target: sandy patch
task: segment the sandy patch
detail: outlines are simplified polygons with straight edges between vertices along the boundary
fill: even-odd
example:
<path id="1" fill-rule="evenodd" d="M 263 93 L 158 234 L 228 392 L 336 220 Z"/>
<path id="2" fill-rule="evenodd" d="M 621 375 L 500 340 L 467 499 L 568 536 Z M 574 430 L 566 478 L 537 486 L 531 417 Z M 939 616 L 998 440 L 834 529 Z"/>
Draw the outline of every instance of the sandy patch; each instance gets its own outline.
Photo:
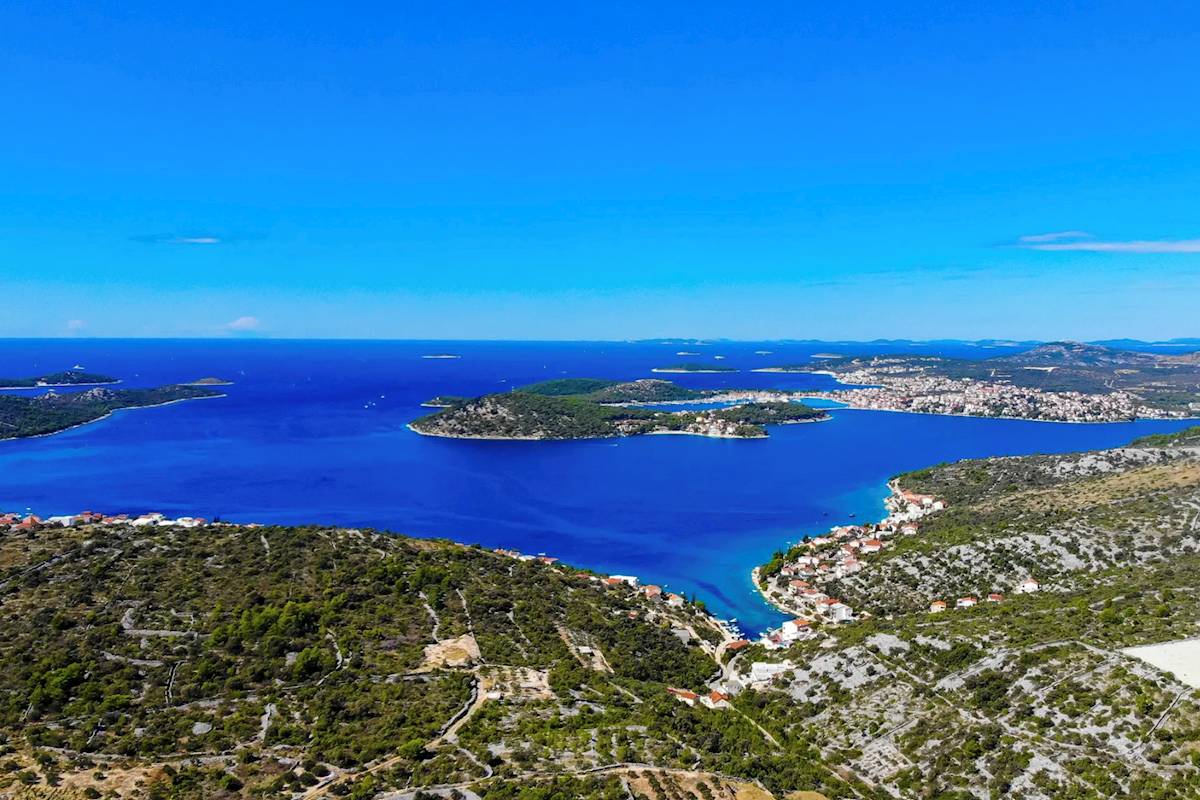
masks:
<path id="1" fill-rule="evenodd" d="M 423 665 L 423 669 L 433 669 L 447 667 L 463 667 L 479 661 L 481 657 L 479 648 L 473 636 L 468 634 L 456 638 L 444 640 L 435 644 L 428 645 L 424 649 L 425 661 Z"/>
<path id="2" fill-rule="evenodd" d="M 1179 681 L 1194 688 L 1200 688 L 1200 639 L 1189 639 L 1181 641 L 1136 647 L 1123 650 L 1125 654 L 1138 659 L 1159 669 L 1173 674 Z"/>

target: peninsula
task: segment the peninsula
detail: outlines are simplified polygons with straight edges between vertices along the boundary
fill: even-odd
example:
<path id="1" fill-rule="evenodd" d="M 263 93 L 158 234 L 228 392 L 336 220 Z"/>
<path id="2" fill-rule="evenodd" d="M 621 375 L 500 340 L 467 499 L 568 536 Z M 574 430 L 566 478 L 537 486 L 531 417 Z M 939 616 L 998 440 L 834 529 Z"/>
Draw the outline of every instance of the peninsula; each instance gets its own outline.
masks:
<path id="1" fill-rule="evenodd" d="M 120 383 L 119 379 L 106 375 L 70 370 L 37 377 L 21 378 L 0 378 L 0 390 L 59 387 L 88 386 L 110 385 Z"/>
<path id="2" fill-rule="evenodd" d="M 190 400 L 224 396 L 217 391 L 203 386 L 172 385 L 157 388 L 115 390 L 96 388 L 78 392 L 60 393 L 52 391 L 35 397 L 12 395 L 0 396 L 0 440 L 26 438 L 52 434 L 102 419 L 121 409 L 144 408 Z"/>
<path id="3" fill-rule="evenodd" d="M 767 434 L 764 425 L 826 420 L 828 413 L 794 402 L 748 402 L 730 407 L 709 410 L 672 412 L 641 407 L 663 403 L 720 402 L 724 393 L 686 389 L 664 380 L 649 379 L 623 383 L 596 379 L 563 379 L 526 386 L 514 391 L 449 403 L 439 412 L 414 420 L 408 427 L 419 434 L 456 438 L 499 439 L 560 439 L 605 438 L 650 434 L 689 434 L 723 438 L 764 438 Z M 431 405 L 447 398 L 436 398 L 425 405 Z"/>

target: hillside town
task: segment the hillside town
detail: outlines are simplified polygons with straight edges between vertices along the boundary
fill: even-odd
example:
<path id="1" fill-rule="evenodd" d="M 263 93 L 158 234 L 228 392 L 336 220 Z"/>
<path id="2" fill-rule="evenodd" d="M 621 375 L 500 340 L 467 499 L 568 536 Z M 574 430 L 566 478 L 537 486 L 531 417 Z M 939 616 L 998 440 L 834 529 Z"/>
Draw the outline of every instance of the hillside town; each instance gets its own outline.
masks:
<path id="1" fill-rule="evenodd" d="M 1186 418 L 1189 413 L 1150 407 L 1130 392 L 1114 391 L 1103 394 L 1088 394 L 1077 392 L 1053 392 L 996 381 L 978 381 L 967 378 L 956 379 L 930 374 L 912 375 L 910 366 L 879 361 L 869 367 L 841 373 L 834 376 L 842 383 L 863 387 L 799 395 L 832 399 L 860 409 L 966 416 L 974 416 L 1066 422 L 1116 422 L 1140 419 L 1169 419 Z"/>

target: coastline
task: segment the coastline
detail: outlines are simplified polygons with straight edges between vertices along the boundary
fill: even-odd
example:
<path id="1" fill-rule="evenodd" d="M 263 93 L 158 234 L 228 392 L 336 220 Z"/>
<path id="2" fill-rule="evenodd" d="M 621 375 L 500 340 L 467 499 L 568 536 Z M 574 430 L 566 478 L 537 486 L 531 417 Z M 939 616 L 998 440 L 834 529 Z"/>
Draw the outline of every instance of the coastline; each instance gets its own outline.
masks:
<path id="1" fill-rule="evenodd" d="M 729 374 L 738 372 L 741 370 L 733 369 L 714 369 L 694 370 L 676 369 L 654 368 L 650 371 L 655 373 L 676 374 Z"/>
<path id="2" fill-rule="evenodd" d="M 201 397 L 181 398 L 161 403 L 143 406 L 135 406 L 110 410 L 103 415 L 94 419 L 54 431 L 26 436 L 15 436 L 0 438 L 0 442 L 17 441 L 47 437 L 52 436 L 99 422 L 108 418 L 121 411 L 127 411 L 162 407 L 178 403 L 209 399 L 215 399 L 227 397 L 224 393 Z"/>
<path id="3" fill-rule="evenodd" d="M 404 426 L 409 430 L 423 436 L 467 440 L 512 441 L 589 441 L 613 439 L 628 439 L 640 436 L 665 435 L 688 435 L 706 438 L 731 439 L 743 440 L 748 439 L 768 439 L 769 435 L 756 436 L 750 437 L 716 434 L 708 434 L 690 431 L 661 430 L 627 436 L 622 435 L 585 437 L 562 438 L 523 436 L 479 436 L 459 435 L 429 432 L 418 430 L 409 423 Z"/>
<path id="4" fill-rule="evenodd" d="M 92 387 L 116 385 L 124 382 L 121 379 L 99 383 L 79 383 L 39 384 L 32 386 L 0 386 L 0 391 L 13 391 L 58 388 Z"/>

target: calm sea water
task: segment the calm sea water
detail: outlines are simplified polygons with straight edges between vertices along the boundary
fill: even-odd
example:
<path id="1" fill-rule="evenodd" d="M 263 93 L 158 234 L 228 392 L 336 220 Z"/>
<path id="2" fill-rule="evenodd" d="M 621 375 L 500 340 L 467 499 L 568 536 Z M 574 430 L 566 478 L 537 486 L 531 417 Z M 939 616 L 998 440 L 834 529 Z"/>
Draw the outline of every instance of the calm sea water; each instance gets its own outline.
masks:
<path id="1" fill-rule="evenodd" d="M 1073 425 L 835 410 L 830 422 L 776 427 L 768 440 L 734 441 L 657 435 L 617 441 L 515 442 L 446 440 L 418 436 L 403 426 L 424 412 L 419 403 L 439 394 L 477 395 L 554 377 L 644 378 L 653 367 L 689 360 L 734 366 L 740 373 L 663 376 L 695 388 L 738 386 L 793 388 L 834 385 L 827 377 L 747 372 L 754 367 L 808 360 L 816 352 L 863 352 L 864 347 L 732 343 L 699 347 L 662 343 L 482 343 L 235 341 L 10 340 L 0 343 L 0 376 L 38 375 L 75 366 L 124 378 L 127 386 L 153 386 L 214 376 L 236 380 L 225 398 L 119 413 L 106 420 L 52 437 L 0 443 L 0 508 L 50 515 L 86 510 L 214 517 L 243 522 L 362 526 L 556 556 L 575 565 L 639 577 L 703 599 L 719 615 L 738 618 L 746 631 L 758 631 L 781 619 L 753 592 L 748 573 L 778 547 L 835 524 L 881 517 L 887 478 L 898 472 L 965 457 L 1090 449 L 1120 445 L 1142 434 L 1186 428 L 1189 422 Z M 925 350 L 981 357 L 1002 351 L 958 346 Z M 461 359 L 422 359 L 422 355 L 448 352 Z M 676 356 L 678 350 L 698 350 L 702 356 Z"/>

